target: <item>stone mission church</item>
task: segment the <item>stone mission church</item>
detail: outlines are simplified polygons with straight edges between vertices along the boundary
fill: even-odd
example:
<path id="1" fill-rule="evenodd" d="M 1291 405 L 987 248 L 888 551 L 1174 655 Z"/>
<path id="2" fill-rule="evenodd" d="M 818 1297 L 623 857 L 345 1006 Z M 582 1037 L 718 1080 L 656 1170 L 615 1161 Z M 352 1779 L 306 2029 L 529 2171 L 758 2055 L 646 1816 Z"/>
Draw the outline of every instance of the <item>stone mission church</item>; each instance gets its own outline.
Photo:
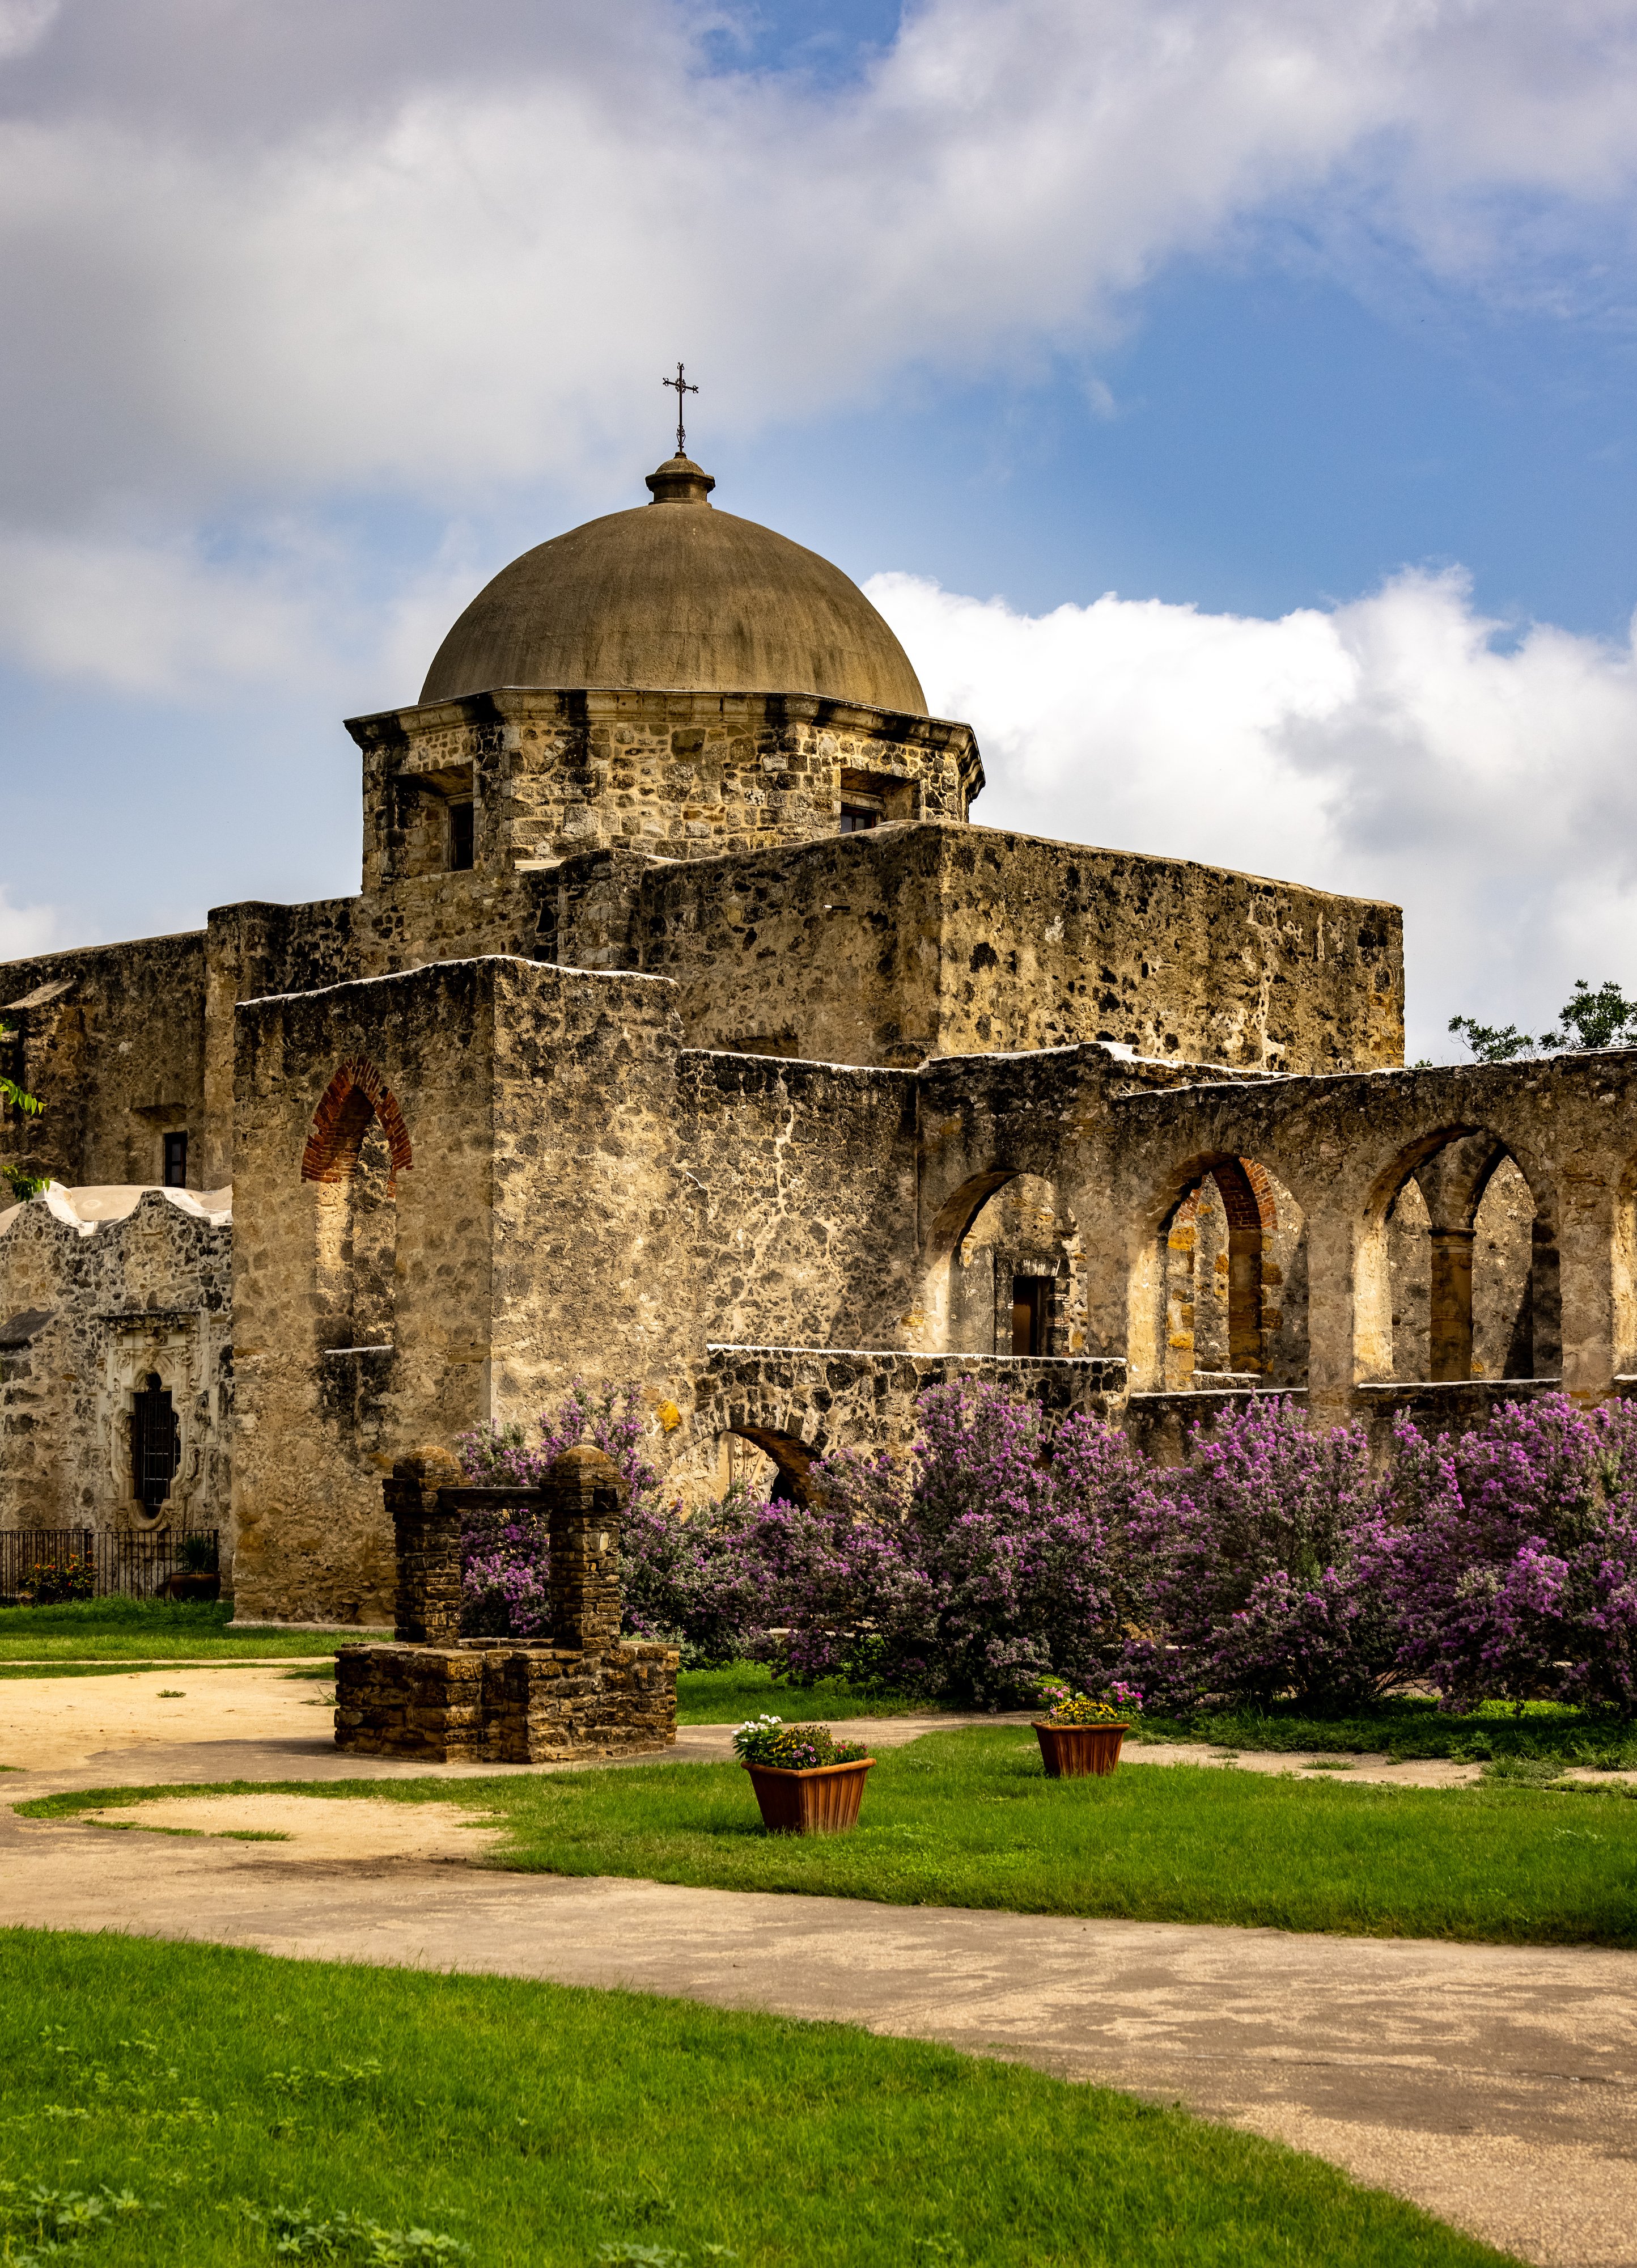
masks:
<path id="1" fill-rule="evenodd" d="M 813 1456 L 846 1440 L 904 1442 L 921 1384 L 961 1371 L 1113 1418 L 1161 1457 L 1176 1454 L 1186 1422 L 1271 1388 L 1303 1395 L 1316 1423 L 1358 1417 L 1380 1438 L 1397 1408 L 1459 1425 L 1498 1395 L 1611 1395 L 1637 1373 L 1637 1076 L 1625 1051 L 1445 1071 L 1403 1068 L 1402 924 L 1395 908 L 1163 857 L 1031 838 L 973 823 L 985 774 L 972 730 L 929 715 L 911 659 L 858 588 L 822 557 L 712 503 L 712 478 L 680 453 L 646 479 L 651 500 L 543 542 L 500 572 L 451 628 L 413 703 L 350 721 L 362 779 L 363 885 L 352 898 L 217 909 L 202 932 L 45 955 L 0 968 L 11 1071 L 47 1108 L 0 1128 L 5 1156 L 51 1186 L 0 1217 L 0 1525 L 219 1530 L 240 1620 L 388 1623 L 393 1574 L 381 1483 L 397 1458 L 492 1420 L 529 1419 L 575 1379 L 641 1386 L 657 1458 L 687 1502 L 745 1475 L 800 1498 Z"/>

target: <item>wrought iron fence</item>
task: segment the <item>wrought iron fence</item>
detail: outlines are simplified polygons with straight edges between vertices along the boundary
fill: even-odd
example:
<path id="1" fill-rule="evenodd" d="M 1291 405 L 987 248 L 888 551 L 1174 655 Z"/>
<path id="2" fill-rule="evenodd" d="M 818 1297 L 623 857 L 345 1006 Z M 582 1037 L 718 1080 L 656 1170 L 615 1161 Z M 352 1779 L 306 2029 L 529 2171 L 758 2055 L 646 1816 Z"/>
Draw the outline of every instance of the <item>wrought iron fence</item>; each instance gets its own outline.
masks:
<path id="1" fill-rule="evenodd" d="M 36 1588 L 36 1569 L 66 1570 L 75 1561 L 90 1568 L 92 1595 L 152 1596 L 171 1575 L 189 1572 L 183 1553 L 184 1543 L 207 1543 L 214 1559 L 219 1542 L 218 1530 L 198 1530 L 145 1535 L 128 1531 L 99 1531 L 90 1528 L 0 1530 L 0 1599 L 15 1600 Z"/>

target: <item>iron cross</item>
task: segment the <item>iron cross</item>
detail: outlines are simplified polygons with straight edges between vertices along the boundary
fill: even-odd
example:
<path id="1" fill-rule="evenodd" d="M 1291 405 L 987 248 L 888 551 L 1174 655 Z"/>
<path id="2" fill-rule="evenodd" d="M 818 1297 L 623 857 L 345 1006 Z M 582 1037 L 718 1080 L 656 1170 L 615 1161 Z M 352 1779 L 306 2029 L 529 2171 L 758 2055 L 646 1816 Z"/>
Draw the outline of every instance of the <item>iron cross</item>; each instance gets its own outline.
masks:
<path id="1" fill-rule="evenodd" d="M 676 391 L 678 399 L 677 455 L 686 456 L 686 438 L 683 417 L 685 394 L 699 392 L 697 385 L 689 384 L 685 381 L 683 363 L 678 362 L 676 379 L 662 378 L 662 384 Z"/>

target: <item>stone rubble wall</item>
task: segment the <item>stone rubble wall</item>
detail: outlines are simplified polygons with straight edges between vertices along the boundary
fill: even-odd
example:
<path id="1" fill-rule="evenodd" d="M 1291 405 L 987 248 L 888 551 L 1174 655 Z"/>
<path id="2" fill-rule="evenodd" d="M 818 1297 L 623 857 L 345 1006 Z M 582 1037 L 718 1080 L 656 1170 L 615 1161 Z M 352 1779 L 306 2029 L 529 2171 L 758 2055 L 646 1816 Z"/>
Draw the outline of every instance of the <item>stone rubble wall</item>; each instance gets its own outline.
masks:
<path id="1" fill-rule="evenodd" d="M 870 793 L 892 818 L 964 820 L 984 780 L 974 739 L 965 725 L 897 714 L 812 696 L 506 688 L 349 720 L 348 727 L 363 755 L 365 897 L 442 864 L 439 813 L 451 797 L 474 802 L 476 866 L 503 875 L 517 859 L 562 859 L 595 848 L 624 845 L 687 860 L 835 834 L 847 792 Z"/>
<path id="2" fill-rule="evenodd" d="M 234 1392 L 231 1224 L 212 1220 L 158 1189 L 148 1189 L 122 1219 L 83 1223 L 73 1214 L 73 1192 L 40 1195 L 11 1213 L 0 1235 L 0 1524 L 8 1528 L 220 1528 L 224 1588 L 232 1585 L 230 1506 Z M 180 1427 L 180 1469 L 158 1521 L 149 1521 L 133 1494 L 129 1427 L 133 1395 L 154 1372 L 171 1393 Z"/>
<path id="3" fill-rule="evenodd" d="M 1154 1059 L 1302 1073 L 1395 1066 L 1404 1060 L 1402 918 L 1396 908 L 1183 861 L 1061 843 L 978 826 L 895 825 L 725 858 L 629 871 L 629 963 L 678 980 L 681 1020 L 692 1044 L 856 1064 L 917 1064 L 927 1057 L 1112 1041 Z M 561 917 L 559 958 L 577 961 L 575 900 Z M 606 880 L 595 899 L 598 950 L 607 951 L 609 895 Z"/>

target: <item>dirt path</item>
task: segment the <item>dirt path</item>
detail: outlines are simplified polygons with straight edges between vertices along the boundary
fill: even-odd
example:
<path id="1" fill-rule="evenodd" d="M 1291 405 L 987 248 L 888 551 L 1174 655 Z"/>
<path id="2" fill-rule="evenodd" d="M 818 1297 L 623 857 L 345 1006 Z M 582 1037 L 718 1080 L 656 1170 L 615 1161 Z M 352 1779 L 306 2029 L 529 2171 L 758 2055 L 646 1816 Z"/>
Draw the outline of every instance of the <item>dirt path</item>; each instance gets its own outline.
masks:
<path id="1" fill-rule="evenodd" d="M 286 1955 L 500 1973 L 586 1985 L 617 1985 L 932 2038 L 1171 2101 L 1314 2152 L 1546 2268 L 1637 2268 L 1637 1955 L 1584 1949 L 1522 1949 L 877 1906 L 846 1900 L 697 1890 L 638 1881 L 500 1874 L 469 1864 L 491 1841 L 483 1822 L 451 1806 L 403 1807 L 251 1793 L 229 1798 L 173 1798 L 143 1811 L 182 1835 L 143 1833 L 128 1809 L 98 1824 L 23 1822 L 0 1807 L 0 1922 L 213 1940 Z M 57 1786 L 404 1776 L 423 1768 L 338 1756 L 311 1683 L 283 1682 L 275 1669 L 255 1672 L 239 1693 L 215 1673 L 204 1725 L 114 1700 L 56 1728 L 54 1756 L 0 1783 L 11 1800 Z M 727 1753 L 728 1727 L 683 1727 L 672 1756 L 704 1760 Z M 872 1746 L 897 1745 L 945 1720 L 890 1719 L 857 1727 Z M 127 1681 L 41 1681 L 52 1702 Z M 1202 1752 L 1137 1748 L 1132 1764 L 1195 1761 Z M 1420 1779 L 1422 1769 L 1381 1764 L 1382 1777 Z M 451 1765 L 437 1775 L 461 1778 L 495 1768 Z M 90 1748 L 100 1720 L 116 1737 Z M 1257 1759 L 1281 1771 L 1303 1759 Z"/>

